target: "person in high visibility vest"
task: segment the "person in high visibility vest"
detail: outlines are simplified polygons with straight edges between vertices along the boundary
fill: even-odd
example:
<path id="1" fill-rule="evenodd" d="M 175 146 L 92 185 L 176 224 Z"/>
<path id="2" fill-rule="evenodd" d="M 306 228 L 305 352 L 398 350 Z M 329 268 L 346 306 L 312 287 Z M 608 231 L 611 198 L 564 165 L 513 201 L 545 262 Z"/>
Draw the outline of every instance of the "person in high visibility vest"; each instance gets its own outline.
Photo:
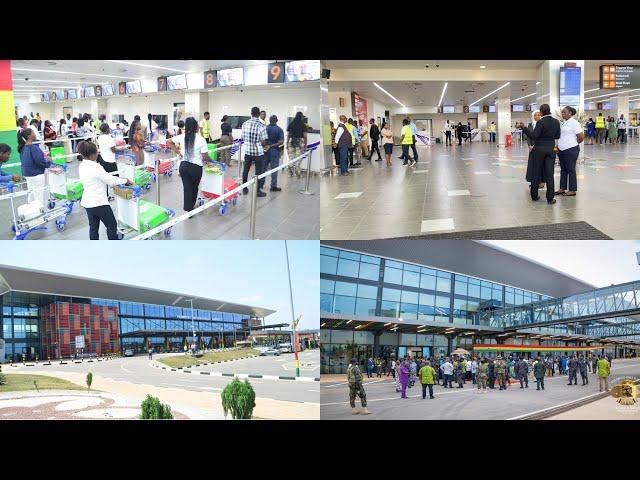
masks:
<path id="1" fill-rule="evenodd" d="M 351 140 L 352 142 L 351 146 L 348 150 L 348 155 L 349 167 L 352 168 L 358 166 L 354 164 L 354 153 L 357 142 L 353 124 L 353 119 L 349 118 L 345 126 L 347 130 L 351 136 Z"/>
<path id="2" fill-rule="evenodd" d="M 201 136 L 205 139 L 207 143 L 212 143 L 211 134 L 211 127 L 209 122 L 210 116 L 210 112 L 205 112 L 204 117 L 200 122 L 199 129 L 200 127 L 200 132 Z"/>
<path id="3" fill-rule="evenodd" d="M 595 126 L 597 135 L 598 143 L 601 145 L 603 142 L 605 136 L 606 130 L 606 125 L 605 120 L 602 114 L 603 113 L 599 113 L 597 118 L 596 119 L 596 124 Z"/>
<path id="4" fill-rule="evenodd" d="M 496 133 L 497 127 L 495 123 L 496 122 L 491 122 L 491 126 L 490 124 L 488 128 L 489 138 L 489 143 L 495 143 L 496 139 Z"/>
<path id="5" fill-rule="evenodd" d="M 401 144 L 403 155 L 404 161 L 402 166 L 412 166 L 416 163 L 414 159 L 409 156 L 409 150 L 413 143 L 413 137 L 411 129 L 409 125 L 409 120 L 405 118 L 403 121 L 403 126 L 401 132 Z"/>

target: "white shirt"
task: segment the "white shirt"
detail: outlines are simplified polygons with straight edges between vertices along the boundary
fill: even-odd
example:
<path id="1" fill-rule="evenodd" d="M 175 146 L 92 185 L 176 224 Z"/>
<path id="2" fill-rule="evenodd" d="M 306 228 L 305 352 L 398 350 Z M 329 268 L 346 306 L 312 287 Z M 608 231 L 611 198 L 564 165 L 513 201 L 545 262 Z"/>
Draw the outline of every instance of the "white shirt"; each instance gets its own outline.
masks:
<path id="1" fill-rule="evenodd" d="M 446 122 L 444 125 L 444 130 L 445 132 L 450 131 L 451 131 L 451 124 Z"/>
<path id="2" fill-rule="evenodd" d="M 184 148 L 185 134 L 181 134 L 171 138 L 172 142 L 178 146 L 182 157 L 181 161 L 188 161 L 197 165 L 203 166 L 202 158 L 201 154 L 203 153 L 208 154 L 208 147 L 205 139 L 201 135 L 197 134 L 195 136 L 194 143 L 190 158 L 186 158 Z"/>
<path id="3" fill-rule="evenodd" d="M 443 372 L 443 373 L 447 375 L 451 375 L 453 372 L 453 366 L 450 362 L 446 362 L 442 364 L 440 368 Z"/>
<path id="4" fill-rule="evenodd" d="M 100 154 L 102 158 L 105 162 L 116 163 L 115 154 L 110 148 L 115 147 L 115 139 L 108 134 L 102 134 L 98 136 L 97 142 L 99 149 Z"/>
<path id="5" fill-rule="evenodd" d="M 477 369 L 477 363 L 475 360 L 471 362 L 471 371 L 472 373 L 476 373 Z"/>
<path id="6" fill-rule="evenodd" d="M 66 136 L 69 126 L 68 128 L 67 124 L 61 124 L 60 127 L 60 135 L 62 136 Z"/>
<path id="7" fill-rule="evenodd" d="M 572 148 L 578 145 L 576 135 L 584 132 L 579 122 L 578 122 L 573 118 L 569 119 L 561 124 L 561 136 L 558 142 L 558 150 L 563 151 Z"/>
<path id="8" fill-rule="evenodd" d="M 79 178 L 83 185 L 84 189 L 80 204 L 85 208 L 91 208 L 109 204 L 107 194 L 107 185 L 117 185 L 126 184 L 126 179 L 113 176 L 106 172 L 102 166 L 96 162 L 84 159 L 79 166 Z"/>

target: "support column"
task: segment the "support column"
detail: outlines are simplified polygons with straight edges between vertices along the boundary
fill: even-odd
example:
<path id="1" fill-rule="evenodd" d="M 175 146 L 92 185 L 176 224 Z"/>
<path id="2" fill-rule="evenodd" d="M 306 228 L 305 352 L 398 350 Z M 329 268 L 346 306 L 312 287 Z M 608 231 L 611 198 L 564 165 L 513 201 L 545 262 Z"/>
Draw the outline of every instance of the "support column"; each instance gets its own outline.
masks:
<path id="1" fill-rule="evenodd" d="M 484 112 L 479 112 L 477 117 L 478 121 L 478 129 L 486 131 L 488 128 L 488 113 Z M 484 135 L 481 141 L 485 141 Z"/>
<path id="2" fill-rule="evenodd" d="M 497 143 L 499 147 L 503 147 L 505 144 L 505 135 L 511 132 L 511 104 L 509 92 L 507 92 L 500 97 L 495 101 L 497 116 L 498 114 L 497 135 Z M 504 88 L 501 92 L 508 89 Z"/>
<path id="3" fill-rule="evenodd" d="M 18 151 L 16 128 L 16 121 L 15 104 L 13 92 L 11 65 L 11 60 L 0 60 L 0 143 L 7 143 L 11 148 L 11 155 L 9 161 L 2 166 L 2 170 L 9 174 L 21 175 L 20 159 Z"/>
<path id="4" fill-rule="evenodd" d="M 621 115 L 623 115 L 624 119 L 627 123 L 627 128 L 629 125 L 629 95 L 627 92 L 626 94 L 622 94 L 617 97 L 616 102 L 616 121 L 619 120 Z"/>
<path id="5" fill-rule="evenodd" d="M 330 115 L 330 109 L 328 89 L 328 83 L 327 79 L 320 79 L 320 122 L 322 134 L 321 135 L 321 145 L 323 146 L 316 151 L 320 156 L 318 165 L 320 165 L 320 170 L 331 169 L 335 164 L 332 149 L 331 138 Z M 337 128 L 337 124 L 333 125 Z"/>

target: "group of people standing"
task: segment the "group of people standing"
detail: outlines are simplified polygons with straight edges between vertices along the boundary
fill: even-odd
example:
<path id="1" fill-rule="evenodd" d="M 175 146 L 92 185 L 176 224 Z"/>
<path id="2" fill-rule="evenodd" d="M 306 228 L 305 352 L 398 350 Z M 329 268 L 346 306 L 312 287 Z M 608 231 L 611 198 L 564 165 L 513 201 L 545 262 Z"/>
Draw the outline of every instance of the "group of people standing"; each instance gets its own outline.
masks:
<path id="1" fill-rule="evenodd" d="M 496 382 L 501 390 L 506 390 L 512 378 L 519 381 L 521 389 L 529 388 L 529 376 L 532 372 L 536 383 L 536 390 L 540 391 L 545 390 L 544 379 L 555 375 L 569 375 L 569 385 L 577 385 L 577 373 L 581 373 L 582 385 L 589 385 L 588 372 L 596 373 L 600 382 L 600 391 L 609 391 L 608 379 L 611 367 L 611 356 L 592 354 L 589 359 L 583 355 L 537 357 L 532 359 L 527 359 L 523 356 L 510 355 L 506 358 L 499 354 L 494 358 L 458 355 L 443 357 L 418 358 L 406 356 L 402 359 L 386 358 L 369 358 L 366 363 L 367 377 L 393 376 L 396 392 L 401 394 L 401 398 L 407 398 L 407 389 L 413 387 L 419 379 L 422 389 L 422 398 L 425 399 L 428 390 L 430 399 L 434 399 L 434 385 L 441 385 L 445 388 L 463 388 L 468 381 L 477 386 L 479 393 L 486 393 L 487 389 L 496 389 Z M 353 358 L 347 370 L 347 376 L 350 394 L 350 403 L 353 414 L 364 413 L 368 414 L 366 395 L 363 385 L 363 377 L 358 365 L 358 360 Z M 356 397 L 360 397 L 363 411 L 357 411 L 355 404 Z"/>
<path id="2" fill-rule="evenodd" d="M 616 143 L 625 143 L 627 135 L 627 123 L 622 113 L 618 119 L 613 116 L 609 116 L 605 119 L 602 113 L 599 113 L 595 121 L 590 117 L 586 124 L 586 144 L 592 145 L 596 142 L 601 145 L 608 142 L 611 144 Z"/>

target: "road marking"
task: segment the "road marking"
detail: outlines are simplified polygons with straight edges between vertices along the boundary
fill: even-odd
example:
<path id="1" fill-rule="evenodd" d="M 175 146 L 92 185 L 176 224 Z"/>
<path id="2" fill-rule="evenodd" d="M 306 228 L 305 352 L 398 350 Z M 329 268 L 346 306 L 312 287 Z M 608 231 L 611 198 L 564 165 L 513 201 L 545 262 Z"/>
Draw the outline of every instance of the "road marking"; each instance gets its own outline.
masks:
<path id="1" fill-rule="evenodd" d="M 436 399 L 439 395 L 454 394 L 474 392 L 478 389 L 472 388 L 474 389 L 460 389 L 459 391 L 447 392 L 439 392 L 435 395 Z M 401 397 L 394 396 L 396 397 L 381 398 L 375 399 L 367 399 L 367 403 L 379 401 L 394 400 L 400 400 Z M 321 406 L 350 404 L 348 400 L 343 402 L 321 403 Z M 420 394 L 416 395 L 408 395 L 408 398 L 420 398 L 423 396 Z"/>

